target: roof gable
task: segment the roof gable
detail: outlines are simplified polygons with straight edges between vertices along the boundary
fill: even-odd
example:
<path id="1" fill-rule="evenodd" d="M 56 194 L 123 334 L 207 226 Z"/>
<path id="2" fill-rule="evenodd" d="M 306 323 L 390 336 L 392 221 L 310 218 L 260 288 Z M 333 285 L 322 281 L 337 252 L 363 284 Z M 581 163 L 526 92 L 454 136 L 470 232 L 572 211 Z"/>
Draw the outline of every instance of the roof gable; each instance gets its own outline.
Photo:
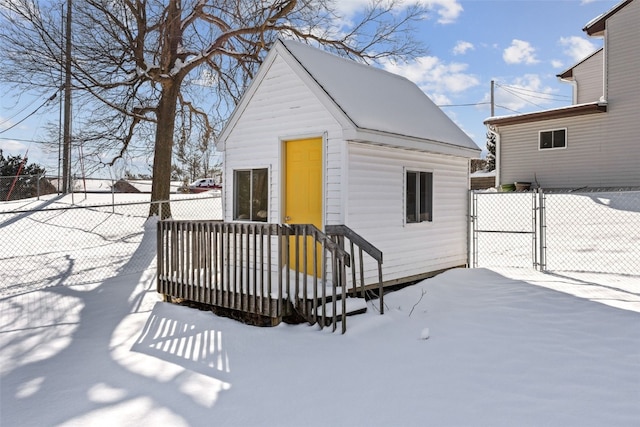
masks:
<path id="1" fill-rule="evenodd" d="M 623 0 L 608 11 L 600 15 L 585 25 L 583 29 L 589 36 L 599 36 L 603 33 L 606 28 L 606 22 L 611 16 L 615 14 L 634 0 Z"/>
<path id="2" fill-rule="evenodd" d="M 561 73 L 560 73 L 555 76 L 563 80 L 569 80 L 574 78 L 573 73 L 576 68 L 581 65 L 588 61 L 593 57 L 604 50 L 603 48 L 600 48 L 595 51 L 580 61 Z"/>
<path id="3" fill-rule="evenodd" d="M 276 57 L 280 56 L 313 92 L 329 111 L 342 125 L 346 135 L 353 139 L 381 143 L 393 139 L 396 146 L 403 146 L 412 149 L 470 156 L 476 155 L 480 150 L 471 138 L 465 133 L 413 83 L 405 78 L 374 67 L 356 62 L 299 42 L 278 40 L 271 49 L 253 80 L 226 124 L 217 142 L 218 149 L 224 152 L 226 140 L 259 86 L 264 80 Z"/>
<path id="4" fill-rule="evenodd" d="M 299 42 L 287 40 L 282 43 L 295 59 L 358 129 L 374 131 L 463 147 L 478 151 L 477 145 L 438 107 L 429 98 L 417 85 L 405 78 L 378 68 L 363 64 L 338 56 Z"/>

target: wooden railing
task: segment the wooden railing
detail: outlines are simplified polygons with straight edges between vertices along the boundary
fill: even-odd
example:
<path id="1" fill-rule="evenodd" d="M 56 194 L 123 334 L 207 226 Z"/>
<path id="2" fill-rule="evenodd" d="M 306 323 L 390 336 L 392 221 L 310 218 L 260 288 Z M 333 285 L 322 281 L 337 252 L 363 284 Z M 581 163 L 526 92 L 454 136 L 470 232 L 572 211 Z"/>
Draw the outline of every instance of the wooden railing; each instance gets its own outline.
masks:
<path id="1" fill-rule="evenodd" d="M 227 223 L 215 221 L 188 221 L 164 220 L 158 222 L 157 258 L 157 291 L 165 295 L 257 315 L 278 318 L 296 314 L 323 327 L 331 324 L 335 332 L 338 319 L 342 321 L 342 332 L 346 332 L 346 267 L 350 266 L 350 256 L 336 242 L 312 225 L 304 224 L 291 225 L 252 223 Z"/>
<path id="2" fill-rule="evenodd" d="M 380 314 L 384 314 L 384 297 L 382 267 L 383 261 L 383 253 L 360 235 L 345 225 L 326 225 L 325 232 L 337 242 L 343 250 L 345 247 L 345 239 L 347 239 L 349 247 L 349 252 L 351 260 L 351 293 L 360 293 L 362 298 L 366 297 L 364 258 L 363 253 L 367 253 L 377 264 L 378 291 L 377 294 L 379 301 L 379 310 Z"/>

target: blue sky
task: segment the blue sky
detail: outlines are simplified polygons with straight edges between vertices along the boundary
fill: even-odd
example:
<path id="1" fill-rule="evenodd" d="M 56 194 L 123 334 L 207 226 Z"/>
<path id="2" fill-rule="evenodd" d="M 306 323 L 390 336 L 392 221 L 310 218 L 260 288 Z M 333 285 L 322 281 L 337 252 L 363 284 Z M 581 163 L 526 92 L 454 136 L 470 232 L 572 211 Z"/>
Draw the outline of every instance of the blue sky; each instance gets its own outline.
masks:
<path id="1" fill-rule="evenodd" d="M 440 0 L 429 2 L 433 7 L 431 17 L 420 24 L 421 35 L 429 50 L 428 56 L 410 64 L 387 64 L 386 68 L 414 81 L 483 149 L 485 144 L 485 127 L 482 121 L 490 115 L 490 101 L 490 81 L 495 79 L 495 115 L 506 115 L 565 106 L 571 103 L 571 84 L 560 82 L 556 76 L 602 46 L 602 39 L 589 37 L 581 30 L 589 21 L 612 8 L 618 1 L 582 1 L 578 0 L 552 1 L 533 0 L 525 1 L 459 1 Z M 446 105 L 462 105 L 453 107 L 443 107 Z"/>
<path id="2" fill-rule="evenodd" d="M 610 9 L 620 1 L 614 0 L 432 0 L 426 2 L 430 12 L 417 26 L 418 36 L 429 50 L 427 55 L 409 63 L 389 63 L 381 64 L 388 70 L 404 76 L 417 83 L 483 150 L 485 143 L 485 127 L 482 121 L 489 116 L 490 83 L 492 79 L 496 82 L 495 96 L 496 116 L 565 106 L 571 104 L 571 85 L 559 82 L 556 76 L 600 47 L 602 43 L 601 39 L 587 37 L 582 28 L 594 18 Z M 57 169 L 57 148 L 47 153 L 42 144 L 35 142 L 46 138 L 45 124 L 50 120 L 57 121 L 59 104 L 55 101 L 10 130 L 5 130 L 22 119 L 44 102 L 47 96 L 36 97 L 25 93 L 17 103 L 16 98 L 4 97 L 0 101 L 0 147 L 6 155 L 24 155 L 28 149 L 30 161 L 41 163 L 54 175 Z M 356 13 L 368 0 L 338 0 L 339 7 L 348 13 Z M 414 0 L 404 0 L 405 5 Z"/>

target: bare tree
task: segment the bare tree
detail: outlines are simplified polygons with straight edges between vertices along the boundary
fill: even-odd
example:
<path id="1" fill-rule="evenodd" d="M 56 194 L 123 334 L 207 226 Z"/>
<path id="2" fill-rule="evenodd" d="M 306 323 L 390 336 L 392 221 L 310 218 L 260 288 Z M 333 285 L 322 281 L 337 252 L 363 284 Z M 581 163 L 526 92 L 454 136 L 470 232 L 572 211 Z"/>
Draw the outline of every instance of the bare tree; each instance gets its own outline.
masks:
<path id="1" fill-rule="evenodd" d="M 199 141 L 210 141 L 220 129 L 216 126 L 229 115 L 272 44 L 280 36 L 325 45 L 329 50 L 368 62 L 384 57 L 406 59 L 423 53 L 422 44 L 413 39 L 412 24 L 423 16 L 425 10 L 416 3 L 388 0 L 374 0 L 358 14 L 357 21 L 340 16 L 332 0 L 83 0 L 74 2 L 72 33 L 72 83 L 74 91 L 75 139 L 83 142 L 84 152 L 92 154 L 95 164 L 112 164 L 129 156 L 149 155 L 153 162 L 152 201 L 169 199 L 174 142 L 178 136 L 197 131 Z M 60 87 L 60 71 L 63 61 L 62 5 L 51 1 L 23 0 L 5 0 L 0 3 L 0 45 L 4 53 L 2 79 L 29 89 L 40 88 L 49 90 Z"/>

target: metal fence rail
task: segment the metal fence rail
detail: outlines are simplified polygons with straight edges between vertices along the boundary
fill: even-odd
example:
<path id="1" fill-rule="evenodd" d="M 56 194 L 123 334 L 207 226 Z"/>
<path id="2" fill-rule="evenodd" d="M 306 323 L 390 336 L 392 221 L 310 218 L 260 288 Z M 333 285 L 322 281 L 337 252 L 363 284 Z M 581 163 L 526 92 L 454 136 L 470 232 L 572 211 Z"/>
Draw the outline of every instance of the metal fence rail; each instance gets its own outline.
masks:
<path id="1" fill-rule="evenodd" d="M 470 203 L 470 265 L 477 267 L 533 267 L 543 271 L 558 272 L 562 271 L 640 275 L 640 191 L 562 191 L 546 192 L 539 190 L 531 192 L 507 192 L 503 193 L 472 191 Z"/>
<path id="2" fill-rule="evenodd" d="M 46 179 L 44 175 L 39 174 L 37 175 L 22 175 L 0 176 L 0 201 L 4 201 L 15 200 L 34 197 L 38 198 L 42 195 L 56 193 L 57 189 Z"/>
<path id="3" fill-rule="evenodd" d="M 0 283 L 0 296 L 4 296 L 57 285 L 68 286 L 98 282 L 117 275 L 136 273 L 155 267 L 155 221 L 147 219 L 150 208 L 150 195 L 138 194 L 101 194 L 49 195 L 34 199 L 19 200 L 0 203 L 0 270 L 4 274 Z M 222 219 L 222 209 L 219 194 L 196 196 L 174 195 L 170 201 L 159 202 L 161 207 L 170 204 L 173 218 L 182 219 Z"/>

